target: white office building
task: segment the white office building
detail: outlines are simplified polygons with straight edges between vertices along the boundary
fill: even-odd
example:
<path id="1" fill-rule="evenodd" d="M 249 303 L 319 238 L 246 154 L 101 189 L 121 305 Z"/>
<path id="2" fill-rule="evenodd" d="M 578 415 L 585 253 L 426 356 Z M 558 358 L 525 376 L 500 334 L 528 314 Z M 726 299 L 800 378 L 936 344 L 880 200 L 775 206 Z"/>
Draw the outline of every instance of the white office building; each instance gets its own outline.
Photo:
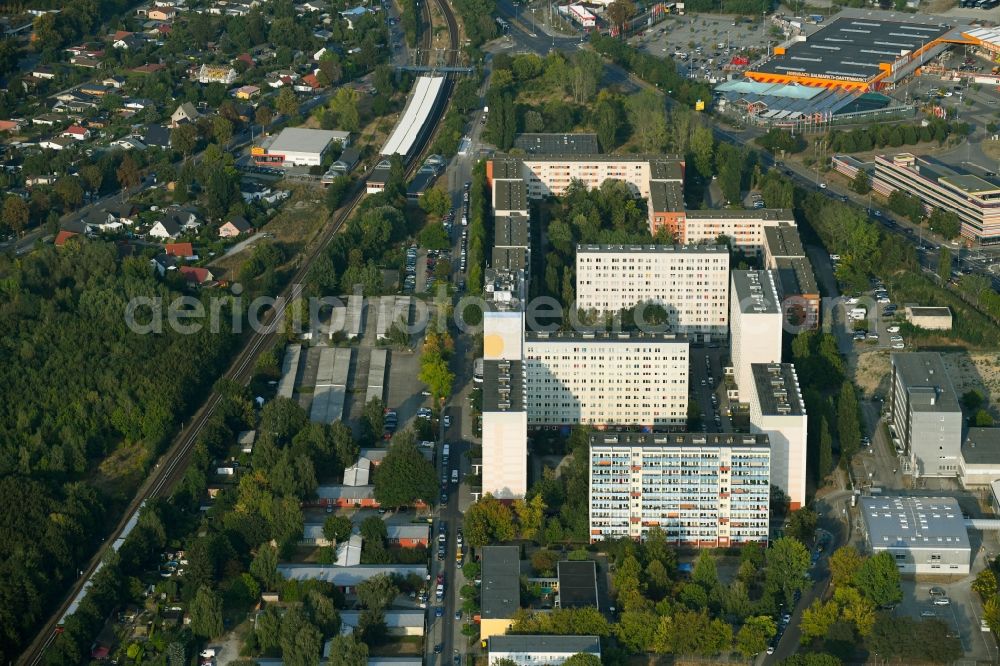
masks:
<path id="1" fill-rule="evenodd" d="M 971 545 L 959 502 L 953 497 L 860 497 L 860 504 L 865 533 L 872 555 L 886 550 L 892 554 L 901 573 L 920 575 L 945 575 L 964 576 L 970 573 Z"/>
<path id="2" fill-rule="evenodd" d="M 687 416 L 689 343 L 686 337 L 669 334 L 596 334 L 526 333 L 524 345 L 524 374 L 528 426 L 534 427 L 577 424 L 668 427 L 685 425 Z"/>
<path id="3" fill-rule="evenodd" d="M 891 353 L 890 362 L 892 368 L 890 410 L 891 416 L 890 432 L 896 445 L 904 451 L 915 477 L 957 477 L 959 473 L 961 453 L 963 417 L 956 392 L 939 353 L 934 352 Z"/>
<path id="4" fill-rule="evenodd" d="M 741 401 L 748 402 L 752 383 L 751 365 L 755 363 L 780 363 L 782 350 L 782 312 L 773 273 L 769 271 L 732 271 L 731 276 L 730 315 L 730 339 L 731 359 Z"/>
<path id="5" fill-rule="evenodd" d="M 725 547 L 751 542 L 766 542 L 768 537 L 771 451 L 767 436 L 762 434 L 597 432 L 590 437 L 589 523 L 591 542 L 612 538 L 641 539 L 653 526 L 662 529 L 671 543 L 700 547 Z"/>
<path id="6" fill-rule="evenodd" d="M 499 660 L 509 660 L 520 666 L 559 666 L 572 656 L 578 654 L 589 654 L 601 658 L 600 638 L 595 636 L 549 635 L 495 635 L 489 638 L 489 665 L 494 666 Z"/>
<path id="7" fill-rule="evenodd" d="M 791 509 L 795 510 L 805 505 L 807 438 L 807 416 L 794 365 L 785 363 L 753 364 L 751 368 L 752 376 L 750 403 L 751 432 L 767 434 L 771 448 L 771 483 L 779 487 L 789 496 Z"/>
<path id="8" fill-rule="evenodd" d="M 674 245 L 625 246 L 618 245 L 578 245 L 576 256 L 576 285 L 577 307 L 583 311 L 616 312 L 643 303 L 656 303 L 667 311 L 669 330 L 701 340 L 724 338 L 728 334 L 729 260 L 728 247 L 719 245 L 690 246 Z"/>

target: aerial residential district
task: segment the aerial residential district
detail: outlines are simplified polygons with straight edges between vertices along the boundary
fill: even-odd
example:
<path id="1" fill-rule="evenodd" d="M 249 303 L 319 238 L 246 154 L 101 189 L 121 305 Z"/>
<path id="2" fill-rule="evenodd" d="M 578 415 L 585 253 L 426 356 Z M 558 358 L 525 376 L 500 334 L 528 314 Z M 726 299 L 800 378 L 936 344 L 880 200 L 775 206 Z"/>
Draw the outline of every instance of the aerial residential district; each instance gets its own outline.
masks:
<path id="1" fill-rule="evenodd" d="M 168 666 L 633 666 L 712 663 L 786 666 L 1000 664 L 1000 8 L 995 0 L 123 0 L 25 0 L 0 6 L 0 524 L 0 665 L 146 664 Z"/>

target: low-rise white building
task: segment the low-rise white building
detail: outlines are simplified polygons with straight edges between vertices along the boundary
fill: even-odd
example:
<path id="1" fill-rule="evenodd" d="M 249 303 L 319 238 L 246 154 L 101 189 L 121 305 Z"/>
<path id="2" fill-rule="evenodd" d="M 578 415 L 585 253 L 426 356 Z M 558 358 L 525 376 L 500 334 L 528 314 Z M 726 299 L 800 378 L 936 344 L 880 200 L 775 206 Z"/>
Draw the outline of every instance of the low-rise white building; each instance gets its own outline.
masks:
<path id="1" fill-rule="evenodd" d="M 961 455 L 959 461 L 959 477 L 964 487 L 989 485 L 1000 478 L 1000 428 L 972 427 L 967 430 L 961 449 Z"/>
<path id="2" fill-rule="evenodd" d="M 577 308 L 582 310 L 612 313 L 644 303 L 654 303 L 666 309 L 669 330 L 703 340 L 725 338 L 728 332 L 729 266 L 728 248 L 720 245 L 659 245 L 637 246 L 605 245 L 578 245 L 576 255 L 576 286 Z"/>
<path id="3" fill-rule="evenodd" d="M 918 575 L 968 575 L 970 570 L 971 548 L 966 525 L 958 501 L 951 497 L 860 497 L 860 504 L 868 545 L 874 555 L 886 550 L 892 554 L 900 572 Z"/>
<path id="4" fill-rule="evenodd" d="M 342 147 L 349 145 L 350 133 L 345 131 L 312 129 L 294 127 L 283 129 L 276 137 L 250 149 L 252 158 L 258 165 L 271 166 L 321 166 L 324 157 L 334 143 L 339 143 Z"/>
<path id="5" fill-rule="evenodd" d="M 600 659 L 601 653 L 599 636 L 544 635 L 496 635 L 489 638 L 489 665 L 492 666 L 500 660 L 509 660 L 520 666 L 558 666 L 575 654 L 590 654 Z"/>
<path id="6" fill-rule="evenodd" d="M 771 448 L 771 482 L 783 490 L 789 497 L 791 510 L 805 506 L 807 439 L 807 416 L 794 365 L 785 363 L 755 364 L 751 365 L 752 379 L 750 390 L 750 416 L 751 432 L 767 434 Z"/>

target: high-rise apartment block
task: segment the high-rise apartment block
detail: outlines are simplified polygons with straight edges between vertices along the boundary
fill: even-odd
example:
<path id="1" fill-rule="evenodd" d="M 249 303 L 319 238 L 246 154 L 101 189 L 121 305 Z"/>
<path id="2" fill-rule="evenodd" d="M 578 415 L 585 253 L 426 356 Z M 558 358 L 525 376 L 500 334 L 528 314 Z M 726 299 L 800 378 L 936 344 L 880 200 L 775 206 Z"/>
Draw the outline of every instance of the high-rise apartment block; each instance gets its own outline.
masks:
<path id="1" fill-rule="evenodd" d="M 653 526 L 662 529 L 671 543 L 705 547 L 724 547 L 751 542 L 766 542 L 768 538 L 771 452 L 767 436 L 762 434 L 672 434 L 602 432 L 591 435 L 590 445 L 590 537 L 592 542 L 610 538 L 642 539 Z"/>
<path id="2" fill-rule="evenodd" d="M 959 472 L 962 436 L 962 413 L 954 387 L 948 375 L 940 354 L 936 352 L 891 353 L 890 360 L 892 370 L 890 407 L 891 419 L 890 432 L 908 457 L 914 477 L 956 477 Z"/>
<path id="3" fill-rule="evenodd" d="M 526 333 L 524 344 L 524 370 L 528 425 L 533 427 L 574 424 L 672 427 L 683 426 L 687 418 L 689 345 L 686 337 L 668 334 L 594 334 Z"/>
<path id="4" fill-rule="evenodd" d="M 782 312 L 772 271 L 731 271 L 730 317 L 730 349 L 735 378 L 741 401 L 748 402 L 753 378 L 750 366 L 755 363 L 777 363 L 781 361 L 782 345 Z"/>
<path id="5" fill-rule="evenodd" d="M 576 255 L 576 285 L 577 309 L 612 313 L 644 303 L 656 303 L 666 310 L 669 330 L 702 340 L 725 338 L 728 332 L 728 290 L 729 255 L 727 246 L 715 245 L 693 246 L 668 245 L 624 246 L 620 245 L 578 245 Z"/>
<path id="6" fill-rule="evenodd" d="M 484 313 L 484 342 L 482 427 L 483 455 L 482 490 L 502 499 L 522 498 L 527 490 L 527 411 L 523 354 L 524 314 L 520 310 Z"/>
<path id="7" fill-rule="evenodd" d="M 792 510 L 805 506 L 807 441 L 807 416 L 794 365 L 785 363 L 754 364 L 750 367 L 752 374 L 749 399 L 751 432 L 767 435 L 771 448 L 771 483 L 779 487 L 788 495 Z"/>

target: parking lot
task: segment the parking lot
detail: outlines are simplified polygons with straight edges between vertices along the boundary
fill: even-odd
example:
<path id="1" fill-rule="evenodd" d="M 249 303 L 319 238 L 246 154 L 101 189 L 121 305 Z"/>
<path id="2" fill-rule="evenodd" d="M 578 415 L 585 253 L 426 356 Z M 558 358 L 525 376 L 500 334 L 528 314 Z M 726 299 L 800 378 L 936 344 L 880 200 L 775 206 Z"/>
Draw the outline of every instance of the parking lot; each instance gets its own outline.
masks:
<path id="1" fill-rule="evenodd" d="M 725 384 L 722 366 L 722 357 L 727 355 L 727 350 L 720 347 L 714 348 L 707 346 L 692 346 L 690 352 L 690 398 L 696 402 L 702 413 L 701 432 L 732 432 L 730 421 L 726 414 L 727 405 Z"/>
<path id="2" fill-rule="evenodd" d="M 902 579 L 903 600 L 896 610 L 897 614 L 910 616 L 918 620 L 927 619 L 938 619 L 959 635 L 966 659 L 974 659 L 978 662 L 995 663 L 998 656 L 996 641 L 991 633 L 982 631 L 980 625 L 982 614 L 982 608 L 970 587 L 973 577 L 969 576 L 958 580 L 938 582 L 924 582 L 906 578 Z M 946 605 L 934 605 L 929 591 L 933 587 L 941 588 L 950 603 Z"/>
<path id="3" fill-rule="evenodd" d="M 766 52 L 769 40 L 776 41 L 770 32 L 770 24 L 742 20 L 734 26 L 735 16 L 722 16 L 695 15 L 691 16 L 671 16 L 630 41 L 634 46 L 651 54 L 662 57 L 683 53 L 688 57 L 673 56 L 679 73 L 698 78 L 724 78 L 725 74 L 722 68 L 734 55 L 749 55 L 752 61 L 757 55 Z"/>

